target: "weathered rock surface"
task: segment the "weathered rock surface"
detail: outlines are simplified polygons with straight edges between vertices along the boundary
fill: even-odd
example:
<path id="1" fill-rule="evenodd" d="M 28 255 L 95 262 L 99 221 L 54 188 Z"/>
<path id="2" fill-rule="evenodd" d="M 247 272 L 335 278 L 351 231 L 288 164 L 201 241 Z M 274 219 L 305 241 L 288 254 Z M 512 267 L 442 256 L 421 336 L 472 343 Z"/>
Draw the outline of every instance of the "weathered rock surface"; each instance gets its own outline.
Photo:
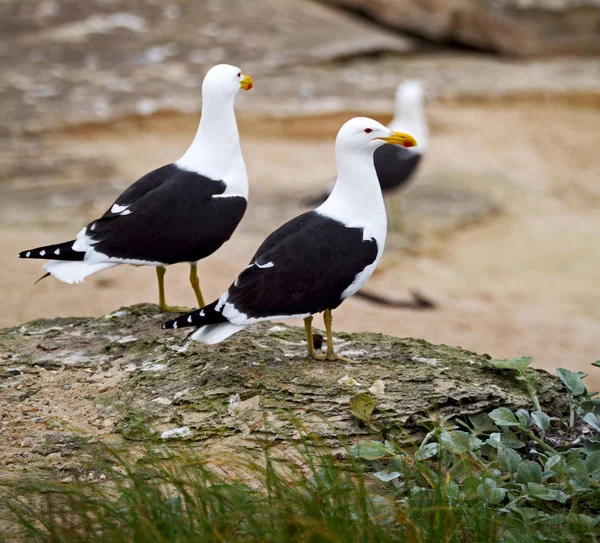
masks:
<path id="1" fill-rule="evenodd" d="M 160 109 L 198 110 L 201 81 L 206 71 L 214 64 L 225 62 L 238 65 L 258 79 L 265 71 L 284 70 L 290 65 L 326 61 L 342 57 L 386 51 L 409 51 L 415 48 L 415 39 L 400 36 L 348 15 L 305 0 L 265 0 L 250 3 L 243 0 L 224 0 L 217 2 L 174 1 L 133 3 L 128 0 L 101 2 L 11 0 L 2 3 L 0 21 L 0 69 L 3 74 L 0 97 L 4 109 L 10 112 L 11 122 L 1 123 L 7 131 L 23 128 L 29 130 L 88 121 L 102 121 L 130 114 L 146 115 Z"/>
<path id="2" fill-rule="evenodd" d="M 564 53 L 600 53 L 600 2 L 595 0 L 421 0 L 417 2 L 413 0 L 323 0 L 327 3 L 341 5 L 361 11 L 390 26 L 417 34 L 436 41 L 454 41 L 487 50 L 493 50 L 518 56 L 545 55 Z"/>
<path id="3" fill-rule="evenodd" d="M 492 368 L 487 357 L 456 348 L 374 334 L 336 334 L 337 351 L 357 361 L 353 364 L 311 361 L 305 357 L 304 330 L 271 323 L 255 326 L 214 347 L 181 342 L 182 334 L 166 333 L 158 327 L 167 317 L 150 304 L 126 307 L 104 318 L 42 319 L 0 332 L 0 462 L 12 469 L 43 467 L 66 469 L 80 459 L 76 452 L 87 438 L 134 443 L 140 440 L 183 439 L 211 455 L 238 447 L 255 448 L 260 441 L 283 446 L 298 436 L 298 428 L 315 433 L 330 447 L 340 446 L 340 438 L 347 440 L 381 431 L 395 440 L 421 431 L 419 421 L 423 416 L 474 414 L 500 406 L 532 408 L 525 387 L 509 373 Z M 531 371 L 542 403 L 548 414 L 561 414 L 566 408 L 564 390 L 558 379 L 543 371 Z M 375 402 L 372 428 L 360 423 L 351 412 L 350 403 L 357 393 L 367 393 Z"/>
<path id="4" fill-rule="evenodd" d="M 255 91 L 237 97 L 238 112 L 258 115 L 281 116 L 314 114 L 353 110 L 367 113 L 391 111 L 395 85 L 404 78 L 422 78 L 431 97 L 492 99 L 525 96 L 600 95 L 597 59 L 559 59 L 543 62 L 515 63 L 463 53 L 408 54 L 426 49 L 422 41 L 395 33 L 332 8 L 304 0 L 282 0 L 199 2 L 185 1 L 132 3 L 127 0 L 88 2 L 41 0 L 7 0 L 0 5 L 0 102 L 3 114 L 0 120 L 0 136 L 62 129 L 88 123 L 109 123 L 123 117 L 146 116 L 163 111 L 196 112 L 200 109 L 200 83 L 208 68 L 218 62 L 236 63 L 255 78 Z M 415 10 L 432 3 L 408 2 Z M 388 2 L 389 8 L 406 2 Z M 369 1 L 365 6 L 385 5 Z"/>

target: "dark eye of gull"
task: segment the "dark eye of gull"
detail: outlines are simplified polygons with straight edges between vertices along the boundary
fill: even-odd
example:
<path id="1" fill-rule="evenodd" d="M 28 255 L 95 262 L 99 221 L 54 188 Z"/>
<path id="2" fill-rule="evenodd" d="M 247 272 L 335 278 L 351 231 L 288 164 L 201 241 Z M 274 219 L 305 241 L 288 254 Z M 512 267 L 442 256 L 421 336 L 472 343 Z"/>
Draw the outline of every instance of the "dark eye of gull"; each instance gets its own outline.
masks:
<path id="1" fill-rule="evenodd" d="M 373 130 L 369 128 L 367 128 L 363 131 L 368 134 L 373 132 Z"/>
<path id="2" fill-rule="evenodd" d="M 237 77 L 241 77 L 241 72 L 238 72 Z"/>

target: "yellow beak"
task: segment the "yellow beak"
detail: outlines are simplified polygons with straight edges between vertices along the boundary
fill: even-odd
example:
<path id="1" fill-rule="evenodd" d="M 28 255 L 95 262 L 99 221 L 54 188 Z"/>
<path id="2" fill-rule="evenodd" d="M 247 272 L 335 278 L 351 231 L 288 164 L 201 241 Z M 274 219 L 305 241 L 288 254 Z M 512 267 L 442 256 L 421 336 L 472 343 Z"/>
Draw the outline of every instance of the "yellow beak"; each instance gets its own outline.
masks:
<path id="1" fill-rule="evenodd" d="M 247 75 L 245 75 L 240 83 L 240 87 L 244 90 L 249 90 L 253 88 L 253 81 L 251 77 Z"/>
<path id="2" fill-rule="evenodd" d="M 376 138 L 384 141 L 389 144 L 395 144 L 400 145 L 404 147 L 413 147 L 418 145 L 415 138 L 408 134 L 399 132 L 393 132 L 392 136 L 386 137 Z"/>

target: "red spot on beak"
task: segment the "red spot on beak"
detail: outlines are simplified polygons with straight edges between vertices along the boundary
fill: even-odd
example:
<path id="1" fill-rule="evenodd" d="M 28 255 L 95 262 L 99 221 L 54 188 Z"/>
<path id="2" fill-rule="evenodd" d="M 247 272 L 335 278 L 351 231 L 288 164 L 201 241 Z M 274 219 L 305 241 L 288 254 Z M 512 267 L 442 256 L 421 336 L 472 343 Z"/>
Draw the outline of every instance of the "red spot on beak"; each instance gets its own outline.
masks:
<path id="1" fill-rule="evenodd" d="M 412 142 L 408 141 L 405 142 L 401 145 L 406 148 L 414 147 L 415 146 Z"/>
<path id="2" fill-rule="evenodd" d="M 253 84 L 251 83 L 249 83 L 248 86 L 248 90 L 251 90 L 253 88 Z"/>

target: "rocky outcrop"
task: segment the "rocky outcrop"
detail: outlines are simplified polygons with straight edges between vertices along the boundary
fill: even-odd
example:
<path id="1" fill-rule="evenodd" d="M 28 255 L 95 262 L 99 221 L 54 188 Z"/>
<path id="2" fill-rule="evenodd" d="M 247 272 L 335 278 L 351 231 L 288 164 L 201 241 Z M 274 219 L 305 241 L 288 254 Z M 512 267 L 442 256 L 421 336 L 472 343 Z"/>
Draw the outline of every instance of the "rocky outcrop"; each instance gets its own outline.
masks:
<path id="1" fill-rule="evenodd" d="M 486 50 L 492 50 L 519 56 L 600 52 L 600 2 L 596 0 L 418 0 L 323 0 L 328 3 L 342 5 L 365 13 L 389 26 L 414 33 L 435 41 L 454 41 Z"/>
<path id="2" fill-rule="evenodd" d="M 101 318 L 44 319 L 0 331 L 0 462 L 15 470 L 37 467 L 64 469 L 81 458 L 80 445 L 91 438 L 130 446 L 138 441 L 183 439 L 210 455 L 225 450 L 260 448 L 258 442 L 284 447 L 298 437 L 300 430 L 310 432 L 334 449 L 343 441 L 369 435 L 383 435 L 395 440 L 422 433 L 419 422 L 426 417 L 474 414 L 500 406 L 532 408 L 525 386 L 508 372 L 495 369 L 484 355 L 415 339 L 402 339 L 375 334 L 335 334 L 337 350 L 357 363 L 317 362 L 305 357 L 304 330 L 272 323 L 259 324 L 215 347 L 182 342 L 182 333 L 167 333 L 158 327 L 168 317 L 151 304 L 128 307 Z M 558 379 L 543 371 L 531 371 L 540 399 L 547 413 L 557 415 L 566 410 L 566 396 Z"/>

